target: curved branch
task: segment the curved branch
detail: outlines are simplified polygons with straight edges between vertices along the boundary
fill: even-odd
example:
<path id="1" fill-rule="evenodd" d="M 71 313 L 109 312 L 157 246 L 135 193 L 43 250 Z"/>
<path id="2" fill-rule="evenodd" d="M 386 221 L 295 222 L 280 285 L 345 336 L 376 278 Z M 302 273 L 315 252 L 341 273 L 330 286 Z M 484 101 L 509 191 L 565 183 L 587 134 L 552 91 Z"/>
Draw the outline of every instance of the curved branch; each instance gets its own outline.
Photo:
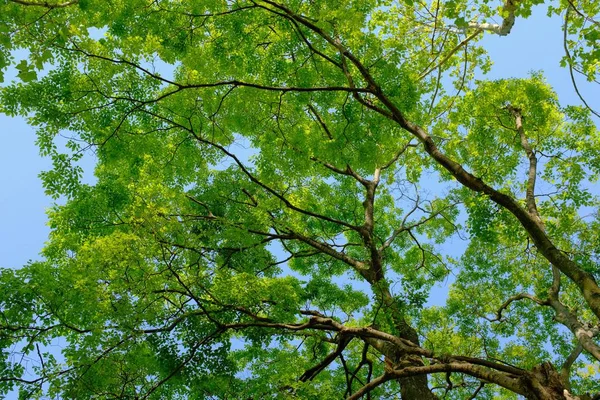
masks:
<path id="1" fill-rule="evenodd" d="M 512 296 L 503 303 L 499 308 L 496 313 L 496 317 L 494 319 L 490 319 L 485 317 L 484 318 L 491 322 L 502 321 L 502 315 L 503 311 L 507 309 L 513 302 L 518 301 L 524 299 L 528 299 L 540 305 L 545 305 L 547 301 L 545 301 L 527 293 L 522 293 Z"/>
<path id="2" fill-rule="evenodd" d="M 583 349 L 581 343 L 578 343 L 571 353 L 569 355 L 563 364 L 561 368 L 560 374 L 562 382 L 565 387 L 568 391 L 571 391 L 570 376 L 572 364 L 577 360 Z"/>
<path id="3" fill-rule="evenodd" d="M 356 392 L 347 398 L 347 400 L 357 400 L 361 398 L 379 386 L 388 381 L 395 379 L 394 376 L 390 375 L 386 373 L 374 379 L 362 387 Z"/>
<path id="4" fill-rule="evenodd" d="M 425 150 L 436 162 L 453 176 L 463 186 L 475 192 L 487 195 L 491 200 L 505 209 L 515 216 L 528 234 L 542 255 L 575 283 L 580 290 L 587 303 L 596 316 L 600 319 L 600 288 L 592 274 L 582 269 L 563 252 L 559 250 L 545 233 L 543 225 L 521 205 L 519 201 L 508 195 L 491 187 L 482 180 L 464 169 L 462 165 L 442 153 L 428 133 L 420 126 L 408 120 L 396 105 L 379 89 L 376 93 L 381 102 L 389 109 L 393 119 L 403 128 L 415 136 L 422 144 Z"/>
<path id="5" fill-rule="evenodd" d="M 590 22 L 599 27 L 600 27 L 600 22 L 584 14 L 576 8 L 572 0 L 567 0 L 571 8 L 581 17 L 585 20 Z"/>
<path id="6" fill-rule="evenodd" d="M 485 381 L 494 383 L 518 394 L 524 395 L 528 393 L 520 378 L 528 376 L 523 370 L 520 376 L 513 376 L 500 372 L 490 370 L 484 367 L 462 362 L 450 362 L 423 366 L 409 367 L 398 369 L 388 370 L 382 375 L 375 379 L 348 398 L 348 400 L 357 400 L 366 394 L 389 380 L 422 375 L 427 375 L 435 373 L 443 373 L 454 372 L 463 373 Z"/>
<path id="7" fill-rule="evenodd" d="M 597 117 L 600 118 L 600 113 L 591 108 L 580 92 L 576 82 L 573 70 L 573 60 L 567 45 L 567 29 L 568 25 L 569 15 L 570 8 L 567 8 L 565 15 L 565 20 L 563 26 L 563 47 L 565 51 L 565 54 L 568 60 L 568 65 L 571 81 L 574 89 L 577 95 L 587 109 L 591 112 Z"/>
<path id="8" fill-rule="evenodd" d="M 98 59 L 116 64 L 120 64 L 129 66 L 150 77 L 159 81 L 176 87 L 177 89 L 166 94 L 169 95 L 185 89 L 191 89 L 214 88 L 223 86 L 238 87 L 247 87 L 257 89 L 284 93 L 295 92 L 301 93 L 312 92 L 336 92 L 361 93 L 370 93 L 370 88 L 362 88 L 342 86 L 302 87 L 274 86 L 251 82 L 247 82 L 236 80 L 225 80 L 216 82 L 204 83 L 180 83 L 165 78 L 132 61 L 124 59 L 116 59 L 88 52 L 80 48 L 73 42 L 74 48 L 65 48 L 65 49 L 83 54 L 87 57 Z M 137 101 L 140 103 L 155 103 L 166 95 L 151 101 Z M 136 99 L 126 99 L 130 101 Z"/>
<path id="9" fill-rule="evenodd" d="M 503 303 L 498 310 L 496 318 L 492 319 L 486 318 L 489 322 L 500 321 L 502 317 L 502 312 L 509 307 L 512 302 L 524 299 L 528 299 L 533 301 L 539 305 L 546 306 L 553 308 L 555 313 L 554 319 L 569 329 L 573 334 L 581 346 L 591 355 L 598 360 L 600 360 L 600 346 L 592 339 L 600 332 L 597 328 L 589 327 L 581 323 L 577 317 L 559 300 L 560 280 L 560 273 L 556 267 L 552 267 L 553 275 L 553 282 L 547 299 L 541 299 L 525 292 L 512 296 Z"/>

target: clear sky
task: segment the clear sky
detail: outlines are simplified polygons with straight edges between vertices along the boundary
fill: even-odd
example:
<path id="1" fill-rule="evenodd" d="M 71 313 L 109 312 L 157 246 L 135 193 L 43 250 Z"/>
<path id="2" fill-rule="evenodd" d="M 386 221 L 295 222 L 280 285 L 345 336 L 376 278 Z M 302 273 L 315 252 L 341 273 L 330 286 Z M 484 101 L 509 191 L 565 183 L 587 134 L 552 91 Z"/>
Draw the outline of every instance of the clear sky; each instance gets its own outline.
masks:
<path id="1" fill-rule="evenodd" d="M 45 196 L 38 174 L 51 166 L 49 160 L 41 158 L 35 145 L 35 131 L 21 118 L 10 118 L 0 114 L 0 267 L 19 267 L 31 259 L 38 259 L 40 250 L 49 233 L 46 223 L 45 211 L 52 203 L 52 199 Z M 561 22 L 559 18 L 548 19 L 545 15 L 545 6 L 538 6 L 532 17 L 527 20 L 518 19 L 510 35 L 506 37 L 487 35 L 484 42 L 495 65 L 487 78 L 523 77 L 533 70 L 543 70 L 548 80 L 560 96 L 561 104 L 581 104 L 571 85 L 568 70 L 559 67 L 559 61 L 563 55 Z M 600 109 L 600 99 L 597 88 L 587 86 L 581 81 L 581 87 L 589 103 Z M 89 174 L 93 166 L 89 160 L 83 164 Z M 13 74 L 9 73 L 6 77 L 8 82 Z"/>

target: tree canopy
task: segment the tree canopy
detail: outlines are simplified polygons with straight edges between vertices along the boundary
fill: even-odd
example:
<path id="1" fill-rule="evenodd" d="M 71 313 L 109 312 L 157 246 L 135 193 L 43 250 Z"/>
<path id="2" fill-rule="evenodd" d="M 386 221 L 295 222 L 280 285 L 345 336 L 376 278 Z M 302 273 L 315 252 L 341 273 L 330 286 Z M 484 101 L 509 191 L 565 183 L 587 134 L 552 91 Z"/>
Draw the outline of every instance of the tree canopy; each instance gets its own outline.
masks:
<path id="1" fill-rule="evenodd" d="M 21 398 L 214 399 L 516 399 L 597 399 L 600 392 L 600 218 L 597 180 L 600 175 L 600 134 L 593 118 L 599 114 L 576 87 L 582 76 L 594 85 L 600 75 L 600 3 L 590 0 L 563 0 L 547 4 L 548 16 L 564 19 L 564 64 L 584 105 L 563 105 L 540 71 L 519 79 L 485 80 L 491 62 L 481 41 L 484 35 L 509 35 L 514 25 L 527 23 L 536 0 L 422 2 L 411 0 L 151 0 L 5 0 L 0 3 L 0 74 L 13 65 L 19 76 L 0 88 L 0 113 L 25 116 L 36 129 L 40 154 L 52 158 L 54 168 L 41 175 L 47 194 L 60 201 L 49 211 L 50 236 L 40 261 L 0 270 L 0 394 L 18 390 Z M 86 153 L 95 156 L 95 182 L 83 183 L 79 161 Z M 442 284 L 449 288 L 441 306 L 427 301 Z"/>

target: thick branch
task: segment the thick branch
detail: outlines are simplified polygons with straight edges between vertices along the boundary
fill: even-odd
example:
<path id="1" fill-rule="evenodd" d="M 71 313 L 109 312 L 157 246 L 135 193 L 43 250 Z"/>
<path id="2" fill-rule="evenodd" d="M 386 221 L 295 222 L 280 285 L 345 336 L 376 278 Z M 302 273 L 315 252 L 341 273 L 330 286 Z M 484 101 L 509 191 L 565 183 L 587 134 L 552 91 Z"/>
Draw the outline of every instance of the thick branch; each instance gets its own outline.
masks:
<path id="1" fill-rule="evenodd" d="M 386 371 L 383 375 L 375 379 L 348 398 L 348 400 L 357 400 L 380 385 L 390 380 L 400 378 L 446 372 L 457 372 L 466 374 L 474 377 L 480 379 L 497 384 L 516 393 L 523 395 L 528 393 L 526 389 L 518 377 L 511 376 L 507 374 L 487 369 L 487 368 L 463 362 L 450 362 L 448 363 L 433 364 L 424 366 L 410 367 Z"/>
<path id="2" fill-rule="evenodd" d="M 598 334 L 598 329 L 586 326 L 579 321 L 576 315 L 575 315 L 561 302 L 557 299 L 549 299 L 547 304 L 555 310 L 555 319 L 568 328 L 575 336 L 584 349 L 595 358 L 600 361 L 600 346 L 598 346 L 592 338 Z"/>
<path id="3" fill-rule="evenodd" d="M 384 383 L 394 379 L 394 376 L 390 375 L 386 373 L 374 379 L 370 382 L 362 387 L 352 395 L 347 398 L 347 400 L 356 400 L 360 399 L 367 394 Z"/>
<path id="4" fill-rule="evenodd" d="M 554 265 L 552 268 L 553 277 L 553 281 L 546 303 L 555 310 L 555 320 L 569 328 L 576 338 L 578 342 L 587 352 L 600 361 L 600 348 L 593 339 L 599 332 L 598 328 L 594 328 L 586 326 L 580 322 L 578 317 L 569 310 L 559 299 L 560 285 L 560 272 Z"/>
<path id="5" fill-rule="evenodd" d="M 503 19 L 502 24 L 479 23 L 471 22 L 468 24 L 468 28 L 489 31 L 496 34 L 501 36 L 505 36 L 509 34 L 515 22 L 515 12 L 519 0 L 507 0 L 504 4 L 502 9 L 503 13 L 508 14 Z"/>
<path id="6" fill-rule="evenodd" d="M 464 186 L 472 191 L 485 194 L 493 201 L 504 208 L 515 216 L 532 239 L 541 254 L 574 282 L 580 289 L 586 301 L 596 316 L 600 319 L 600 288 L 592 275 L 588 272 L 583 270 L 564 253 L 557 248 L 544 231 L 544 227 L 538 220 L 519 204 L 516 199 L 491 187 L 467 171 L 458 163 L 441 152 L 433 140 L 423 128 L 406 119 L 396 105 L 380 91 L 377 95 L 390 111 L 393 119 L 402 127 L 419 139 L 427 153 L 441 166 L 445 169 L 458 181 Z"/>

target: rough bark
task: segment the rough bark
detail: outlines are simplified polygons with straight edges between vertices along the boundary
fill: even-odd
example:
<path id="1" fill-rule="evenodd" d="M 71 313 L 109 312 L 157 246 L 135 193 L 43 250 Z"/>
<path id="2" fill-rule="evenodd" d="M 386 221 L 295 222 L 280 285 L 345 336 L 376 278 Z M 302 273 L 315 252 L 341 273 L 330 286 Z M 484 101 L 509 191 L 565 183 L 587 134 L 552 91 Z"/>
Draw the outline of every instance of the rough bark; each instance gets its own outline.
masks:
<path id="1" fill-rule="evenodd" d="M 529 393 L 525 396 L 529 399 L 534 400 L 582 400 L 578 397 L 572 396 L 564 386 L 561 379 L 560 375 L 555 368 L 550 362 L 545 362 L 533 368 L 530 379 L 528 383 L 528 389 Z"/>

